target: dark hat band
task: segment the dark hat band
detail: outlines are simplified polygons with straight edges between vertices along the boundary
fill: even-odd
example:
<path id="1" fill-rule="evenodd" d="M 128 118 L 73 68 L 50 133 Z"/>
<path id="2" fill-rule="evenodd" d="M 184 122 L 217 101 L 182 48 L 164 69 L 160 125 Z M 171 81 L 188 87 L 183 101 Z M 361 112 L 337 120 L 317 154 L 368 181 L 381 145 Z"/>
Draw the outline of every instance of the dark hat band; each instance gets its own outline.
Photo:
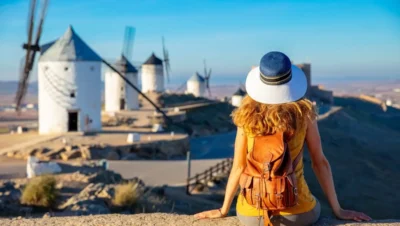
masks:
<path id="1" fill-rule="evenodd" d="M 269 85 L 279 85 L 284 84 L 290 81 L 292 77 L 292 72 L 290 69 L 287 73 L 280 76 L 279 77 L 277 76 L 272 77 L 264 75 L 260 70 L 260 78 L 263 83 Z"/>

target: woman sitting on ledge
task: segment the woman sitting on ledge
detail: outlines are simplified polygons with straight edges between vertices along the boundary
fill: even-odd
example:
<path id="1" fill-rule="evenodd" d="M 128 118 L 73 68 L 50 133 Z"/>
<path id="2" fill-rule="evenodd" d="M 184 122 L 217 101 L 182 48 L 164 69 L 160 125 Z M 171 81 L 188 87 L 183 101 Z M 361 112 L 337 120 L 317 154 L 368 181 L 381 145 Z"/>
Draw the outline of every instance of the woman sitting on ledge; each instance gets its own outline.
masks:
<path id="1" fill-rule="evenodd" d="M 194 216 L 198 219 L 209 218 L 219 218 L 227 215 L 240 183 L 241 191 L 237 200 L 236 209 L 239 220 L 246 226 L 273 225 L 290 225 L 295 226 L 310 225 L 316 222 L 320 215 L 320 205 L 318 201 L 311 193 L 308 187 L 303 174 L 303 146 L 306 141 L 312 162 L 312 168 L 328 200 L 333 212 L 338 218 L 359 221 L 372 219 L 363 213 L 342 209 L 338 201 L 335 190 L 330 165 L 323 153 L 316 119 L 317 114 L 311 102 L 304 97 L 307 89 L 307 82 L 304 73 L 297 67 L 293 65 L 287 56 L 279 52 L 270 52 L 261 59 L 260 66 L 250 70 L 246 80 L 246 88 L 248 95 L 244 99 L 240 107 L 233 112 L 233 120 L 238 128 L 236 137 L 233 164 L 226 189 L 225 199 L 222 208 L 199 213 Z M 289 154 L 284 156 L 286 149 Z M 269 161 L 264 160 L 269 156 Z"/>

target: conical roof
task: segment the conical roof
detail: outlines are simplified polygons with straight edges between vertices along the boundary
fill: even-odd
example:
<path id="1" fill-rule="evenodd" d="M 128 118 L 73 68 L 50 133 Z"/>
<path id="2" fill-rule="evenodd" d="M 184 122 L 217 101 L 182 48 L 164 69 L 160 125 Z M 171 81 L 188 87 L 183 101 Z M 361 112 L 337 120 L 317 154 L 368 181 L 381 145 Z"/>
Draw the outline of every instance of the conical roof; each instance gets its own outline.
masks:
<path id="1" fill-rule="evenodd" d="M 124 55 L 121 55 L 120 59 L 115 63 L 115 66 L 118 71 L 128 73 L 137 73 L 137 69 L 130 63 Z"/>
<path id="2" fill-rule="evenodd" d="M 44 47 L 48 47 L 44 50 L 46 51 L 42 51 L 42 56 L 40 57 L 40 61 L 102 61 L 101 57 L 92 50 L 75 32 L 70 25 L 67 30 L 61 38 L 60 38 L 53 44 L 50 47 L 46 46 Z"/>
<path id="3" fill-rule="evenodd" d="M 204 77 L 203 77 L 197 72 L 193 74 L 188 81 L 203 82 L 205 81 Z"/>
<path id="4" fill-rule="evenodd" d="M 247 94 L 246 91 L 245 91 L 241 88 L 240 88 L 232 95 L 237 96 L 245 96 Z"/>
<path id="5" fill-rule="evenodd" d="M 157 57 L 154 53 L 153 51 L 152 55 L 142 64 L 151 65 L 162 65 L 162 60 Z"/>
<path id="6" fill-rule="evenodd" d="M 40 51 L 42 56 L 57 40 L 55 40 L 50 42 L 49 42 L 40 46 Z"/>

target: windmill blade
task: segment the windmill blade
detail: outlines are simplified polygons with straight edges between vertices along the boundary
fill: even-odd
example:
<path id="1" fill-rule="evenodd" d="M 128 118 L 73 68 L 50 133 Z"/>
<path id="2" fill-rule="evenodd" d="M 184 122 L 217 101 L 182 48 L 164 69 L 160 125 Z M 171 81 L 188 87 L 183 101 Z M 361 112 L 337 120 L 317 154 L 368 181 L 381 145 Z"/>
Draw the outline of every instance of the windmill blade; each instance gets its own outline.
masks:
<path id="1" fill-rule="evenodd" d="M 26 92 L 27 87 L 27 83 L 29 74 L 28 67 L 30 60 L 32 47 L 31 49 L 31 45 L 32 41 L 34 26 L 34 21 L 36 9 L 36 0 L 31 0 L 30 5 L 30 9 L 28 13 L 27 32 L 27 43 L 23 44 L 23 48 L 26 49 L 25 61 L 21 63 L 20 74 L 20 78 L 16 95 L 16 111 L 19 111 L 22 100 Z"/>
<path id="2" fill-rule="evenodd" d="M 163 35 L 162 38 L 162 43 L 164 62 L 164 67 L 166 72 L 167 78 L 168 83 L 170 81 L 169 77 L 170 69 L 169 59 L 169 55 L 168 51 L 165 46 L 165 40 Z"/>
<path id="3" fill-rule="evenodd" d="M 28 42 L 22 46 L 27 50 L 25 59 L 24 68 L 23 72 L 20 77 L 20 80 L 16 96 L 16 110 L 19 111 L 22 101 L 26 93 L 29 77 L 30 73 L 32 69 L 36 54 L 36 52 L 40 51 L 39 44 L 43 27 L 44 19 L 46 15 L 47 10 L 48 2 L 47 0 L 43 0 L 41 5 L 42 9 L 40 15 L 39 23 L 36 32 L 35 42 L 33 44 L 31 43 L 33 36 L 34 17 L 36 9 L 36 0 L 32 0 L 31 5 L 31 9 L 29 15 L 30 23 L 28 30 Z"/>
<path id="4" fill-rule="evenodd" d="M 136 32 L 135 28 L 130 26 L 126 26 L 125 29 L 124 39 L 123 43 L 122 54 L 130 61 L 132 60 L 133 48 L 134 40 L 135 36 L 135 32 Z"/>
<path id="5" fill-rule="evenodd" d="M 206 61 L 204 58 L 203 62 L 204 66 L 204 75 L 206 79 L 207 77 L 207 68 Z"/>

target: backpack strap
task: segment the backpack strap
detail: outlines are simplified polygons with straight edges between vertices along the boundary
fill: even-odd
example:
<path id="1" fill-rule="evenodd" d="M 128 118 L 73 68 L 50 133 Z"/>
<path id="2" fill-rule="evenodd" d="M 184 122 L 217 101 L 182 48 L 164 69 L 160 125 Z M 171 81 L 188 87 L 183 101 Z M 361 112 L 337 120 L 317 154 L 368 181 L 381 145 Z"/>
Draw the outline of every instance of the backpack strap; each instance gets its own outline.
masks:
<path id="1" fill-rule="evenodd" d="M 301 159 L 304 148 L 302 148 L 298 155 L 297 155 L 293 161 L 292 165 L 293 167 L 293 171 L 294 171 L 300 160 Z"/>

